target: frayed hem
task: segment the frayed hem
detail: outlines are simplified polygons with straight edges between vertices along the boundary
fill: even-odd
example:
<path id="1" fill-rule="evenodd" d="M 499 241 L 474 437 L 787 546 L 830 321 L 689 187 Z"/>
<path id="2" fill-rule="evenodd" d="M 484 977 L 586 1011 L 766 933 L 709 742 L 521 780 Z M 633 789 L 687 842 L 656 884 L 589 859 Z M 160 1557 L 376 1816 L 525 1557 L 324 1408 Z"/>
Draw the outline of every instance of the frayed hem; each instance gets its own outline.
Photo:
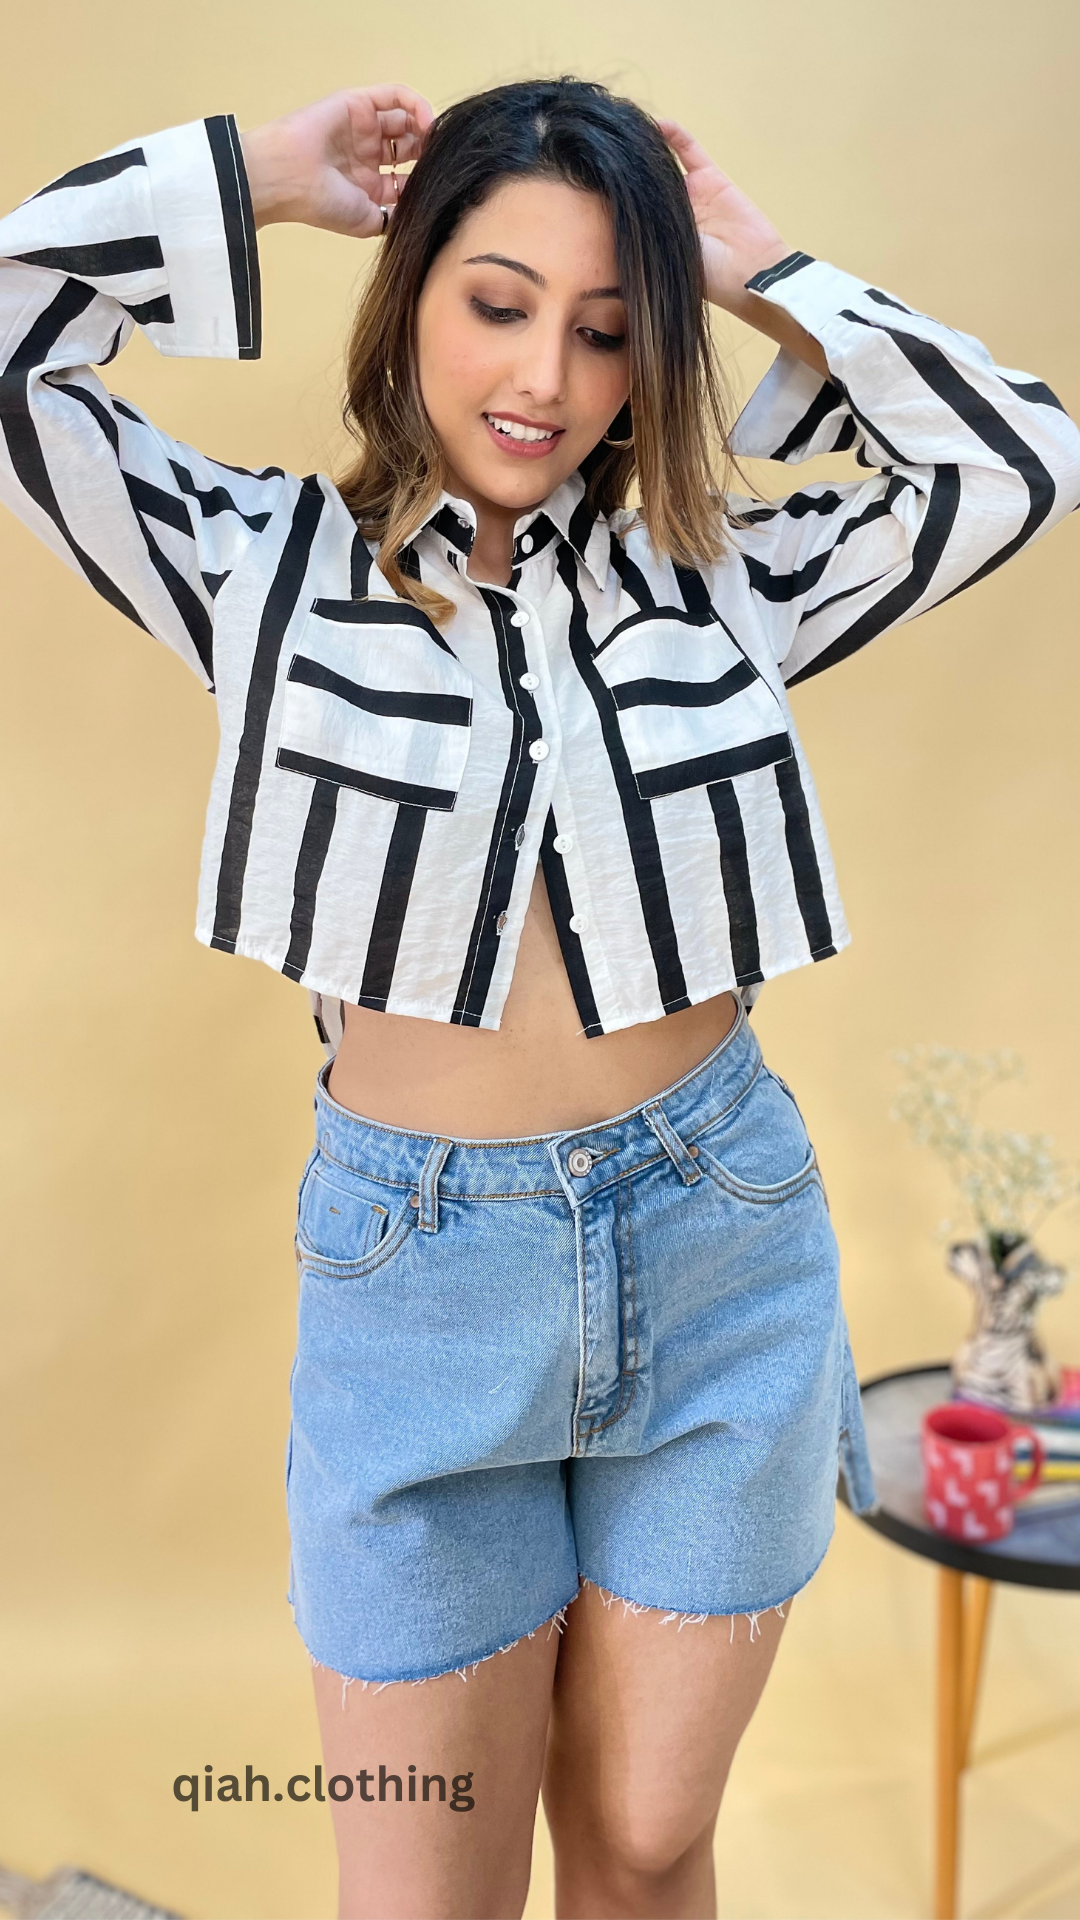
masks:
<path id="1" fill-rule="evenodd" d="M 345 1710 L 348 1688 L 355 1684 L 360 1686 L 362 1693 L 370 1688 L 375 1695 L 388 1686 L 419 1686 L 431 1680 L 446 1678 L 456 1675 L 465 1682 L 481 1666 L 501 1654 L 509 1652 L 526 1640 L 531 1640 L 547 1626 L 549 1640 L 552 1630 L 562 1634 L 568 1609 L 579 1596 L 581 1586 L 563 1606 L 532 1629 L 487 1654 L 458 1666 L 421 1676 L 377 1681 L 360 1676 L 346 1675 L 320 1661 L 315 1654 L 307 1650 L 311 1665 L 333 1674 L 342 1681 L 341 1707 Z"/>
<path id="2" fill-rule="evenodd" d="M 607 1610 L 617 1602 L 622 1605 L 624 1614 L 656 1613 L 661 1615 L 661 1626 L 677 1622 L 677 1632 L 685 1626 L 700 1625 L 711 1619 L 730 1619 L 729 1643 L 734 1644 L 736 1622 L 741 1618 L 748 1621 L 750 1643 L 761 1637 L 760 1618 L 774 1612 L 786 1620 L 786 1612 L 798 1590 L 781 1601 L 753 1608 L 717 1611 L 687 1612 L 644 1603 L 619 1594 L 582 1574 L 577 1590 L 563 1606 L 532 1629 L 486 1654 L 459 1666 L 420 1676 L 378 1681 L 357 1675 L 347 1675 L 321 1661 L 307 1648 L 311 1666 L 333 1674 L 342 1681 L 341 1707 L 344 1711 L 349 1686 L 359 1685 L 363 1693 L 370 1689 L 375 1695 L 388 1686 L 420 1686 L 431 1680 L 457 1676 L 464 1682 L 482 1665 L 502 1654 L 509 1652 L 526 1640 L 531 1640 L 546 1627 L 549 1640 L 552 1631 L 563 1633 L 567 1612 L 585 1586 L 594 1586 Z"/>
<path id="3" fill-rule="evenodd" d="M 628 1613 L 638 1615 L 647 1612 L 662 1613 L 661 1626 L 678 1621 L 677 1632 L 687 1625 L 700 1625 L 711 1619 L 730 1619 L 730 1643 L 734 1642 L 736 1620 L 743 1617 L 749 1622 L 751 1643 L 761 1635 L 760 1620 L 765 1613 L 776 1612 L 782 1620 L 786 1619 L 785 1609 L 795 1596 L 791 1594 L 781 1602 L 753 1609 L 737 1609 L 731 1613 L 706 1611 L 694 1613 L 670 1610 L 640 1602 L 618 1594 L 583 1575 L 581 1584 L 595 1587 L 605 1608 L 610 1608 L 617 1600 L 623 1606 L 624 1616 Z"/>

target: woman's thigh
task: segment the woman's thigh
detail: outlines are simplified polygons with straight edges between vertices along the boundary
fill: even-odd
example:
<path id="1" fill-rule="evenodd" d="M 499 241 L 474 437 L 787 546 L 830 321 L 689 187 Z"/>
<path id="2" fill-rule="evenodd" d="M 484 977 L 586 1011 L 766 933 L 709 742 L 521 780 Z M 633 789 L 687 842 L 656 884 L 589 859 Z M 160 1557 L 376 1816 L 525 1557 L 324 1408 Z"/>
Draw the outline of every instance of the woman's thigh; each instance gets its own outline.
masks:
<path id="1" fill-rule="evenodd" d="M 394 1683 L 378 1688 L 349 1682 L 325 1667 L 312 1667 L 339 1863 L 340 1920 L 511 1920 L 522 1912 L 528 1889 L 534 1826 L 560 1635 L 553 1622 L 462 1676 L 451 1672 L 418 1684 Z"/>
<path id="2" fill-rule="evenodd" d="M 776 1653 L 787 1610 L 773 1609 L 757 1618 L 709 1616 L 695 1620 L 631 1606 L 587 1582 L 567 1614 L 556 1671 L 543 1788 L 544 1807 L 555 1845 L 560 1912 L 579 1911 L 565 1902 L 567 1893 L 586 1903 L 592 1890 L 610 1899 L 623 1879 L 662 1879 L 703 1836 L 711 1836 L 734 1753 L 756 1707 Z"/>

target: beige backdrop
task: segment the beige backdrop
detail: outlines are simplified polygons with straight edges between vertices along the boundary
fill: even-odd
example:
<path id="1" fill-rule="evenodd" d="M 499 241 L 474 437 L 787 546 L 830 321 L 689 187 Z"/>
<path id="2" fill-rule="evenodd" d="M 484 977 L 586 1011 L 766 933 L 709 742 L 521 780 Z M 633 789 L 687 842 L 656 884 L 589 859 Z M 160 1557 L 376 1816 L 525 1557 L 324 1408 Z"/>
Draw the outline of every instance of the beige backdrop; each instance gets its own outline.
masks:
<path id="1" fill-rule="evenodd" d="M 306 1771 L 318 1756 L 305 1657 L 288 1614 L 282 1476 L 294 1310 L 291 1217 L 319 1055 L 304 993 L 262 967 L 202 950 L 191 938 L 199 839 L 216 738 L 212 703 L 176 659 L 114 614 L 12 520 L 0 524 L 4 674 L 3 994 L 4 1294 L 0 1860 L 35 1873 L 76 1858 L 189 1914 L 262 1920 L 333 1912 L 332 1846 L 325 1809 L 274 1806 L 187 1812 L 171 1798 L 172 1776 L 204 1766 Z M 41 0 L 8 13 L 0 78 L 0 204 L 13 204 L 63 169 L 131 136 L 224 109 L 246 127 L 344 84 L 403 78 L 442 103 L 511 76 L 567 70 L 603 79 L 688 124 L 791 239 L 988 340 L 1000 362 L 1036 373 L 1080 409 L 1075 181 L 1080 13 L 1070 0 L 951 0 L 611 3 L 402 0 L 368 9 L 339 0 L 191 0 L 181 9 Z M 847 954 L 769 985 L 754 1017 L 769 1056 L 798 1091 L 823 1161 L 843 1249 L 854 1347 L 863 1374 L 950 1351 L 966 1316 L 933 1234 L 951 1195 L 888 1118 L 895 1049 L 920 1040 L 1020 1050 L 1030 1075 L 996 1110 L 1080 1153 L 1077 1087 L 1077 525 L 1072 521 L 987 583 L 797 691 L 796 712 L 821 788 L 855 940 Z M 844 1518 L 825 1570 L 795 1611 L 771 1693 L 740 1757 L 719 1842 L 725 1916 L 914 1915 L 926 1901 L 930 1573 Z M 989 1758 L 974 1782 L 969 1904 L 979 1913 L 1080 1914 L 1075 1781 L 1080 1752 L 1080 1601 L 1006 1592 L 1000 1610 L 988 1702 Z M 172 432 L 231 462 L 328 468 L 337 442 L 338 363 L 347 306 L 368 254 L 363 245 L 290 227 L 262 236 L 267 340 L 259 365 L 163 361 L 139 340 L 107 376 Z M 1080 1282 L 1044 1315 L 1056 1350 L 1080 1363 Z M 761 342 L 729 332 L 733 372 L 744 390 L 768 361 Z M 1077 1214 L 1046 1227 L 1047 1250 L 1076 1257 Z M 550 1912 L 544 1836 L 529 1913 Z"/>

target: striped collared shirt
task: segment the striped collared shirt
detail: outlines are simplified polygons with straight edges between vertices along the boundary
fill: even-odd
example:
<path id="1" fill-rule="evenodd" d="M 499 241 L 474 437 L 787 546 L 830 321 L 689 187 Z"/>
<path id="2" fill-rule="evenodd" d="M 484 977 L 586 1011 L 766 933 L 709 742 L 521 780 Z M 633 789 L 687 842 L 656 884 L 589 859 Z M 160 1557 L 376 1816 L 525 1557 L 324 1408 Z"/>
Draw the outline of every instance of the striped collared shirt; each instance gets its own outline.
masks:
<path id="1" fill-rule="evenodd" d="M 221 730 L 201 867 L 197 935 L 208 946 L 261 960 L 310 988 L 329 1045 L 340 1035 L 341 1003 L 490 1029 L 499 1027 L 538 861 L 541 865 L 583 1031 L 593 1037 L 671 1013 L 731 988 L 751 1001 L 762 980 L 834 953 L 849 941 L 814 787 L 785 690 L 984 576 L 1059 520 L 1080 498 L 1080 437 L 1050 390 L 1027 375 L 996 368 L 982 346 L 837 268 L 796 253 L 748 283 L 822 342 L 827 379 L 782 351 L 737 422 L 734 451 L 789 462 L 850 448 L 866 476 L 843 484 L 815 483 L 769 504 L 732 500 L 729 546 L 718 563 L 693 571 L 655 554 L 632 511 L 593 517 L 577 474 L 515 524 L 511 581 L 487 586 L 465 572 L 476 526 L 472 506 L 446 493 L 404 551 L 405 566 L 455 604 L 442 628 L 392 593 L 330 479 L 233 468 L 168 437 L 98 376 L 138 325 L 165 354 L 250 358 L 260 353 L 259 268 L 236 124 L 222 115 L 132 142 L 56 180 L 0 222 L 1 491 L 14 510 L 117 609 L 178 652 L 216 696 Z"/>

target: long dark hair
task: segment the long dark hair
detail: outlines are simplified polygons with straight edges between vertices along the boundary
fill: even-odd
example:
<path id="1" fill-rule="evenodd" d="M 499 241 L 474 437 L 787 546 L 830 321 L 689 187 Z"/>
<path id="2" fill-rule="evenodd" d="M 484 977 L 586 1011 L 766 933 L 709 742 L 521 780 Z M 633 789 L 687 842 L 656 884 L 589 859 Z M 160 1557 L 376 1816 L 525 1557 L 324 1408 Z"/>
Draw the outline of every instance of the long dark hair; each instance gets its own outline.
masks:
<path id="1" fill-rule="evenodd" d="M 722 547 L 723 488 L 717 483 L 716 459 L 726 480 L 727 440 L 723 388 L 712 345 L 700 245 L 681 170 L 655 122 L 639 106 L 596 83 L 564 77 L 504 84 L 451 105 L 435 119 L 413 171 L 406 179 L 379 258 L 361 297 L 347 353 L 345 421 L 359 444 L 359 455 L 338 486 L 366 537 L 380 540 L 378 564 L 391 589 L 441 619 L 452 610 L 450 601 L 401 571 L 397 554 L 435 505 L 444 482 L 441 449 L 423 407 L 417 370 L 415 317 L 419 295 L 430 266 L 463 218 L 507 178 L 548 177 L 600 195 L 609 209 L 628 320 L 630 399 L 607 432 L 626 447 L 599 442 L 581 465 L 590 507 L 605 515 L 624 505 L 636 477 L 642 517 L 655 549 L 687 565 L 715 558 Z"/>

